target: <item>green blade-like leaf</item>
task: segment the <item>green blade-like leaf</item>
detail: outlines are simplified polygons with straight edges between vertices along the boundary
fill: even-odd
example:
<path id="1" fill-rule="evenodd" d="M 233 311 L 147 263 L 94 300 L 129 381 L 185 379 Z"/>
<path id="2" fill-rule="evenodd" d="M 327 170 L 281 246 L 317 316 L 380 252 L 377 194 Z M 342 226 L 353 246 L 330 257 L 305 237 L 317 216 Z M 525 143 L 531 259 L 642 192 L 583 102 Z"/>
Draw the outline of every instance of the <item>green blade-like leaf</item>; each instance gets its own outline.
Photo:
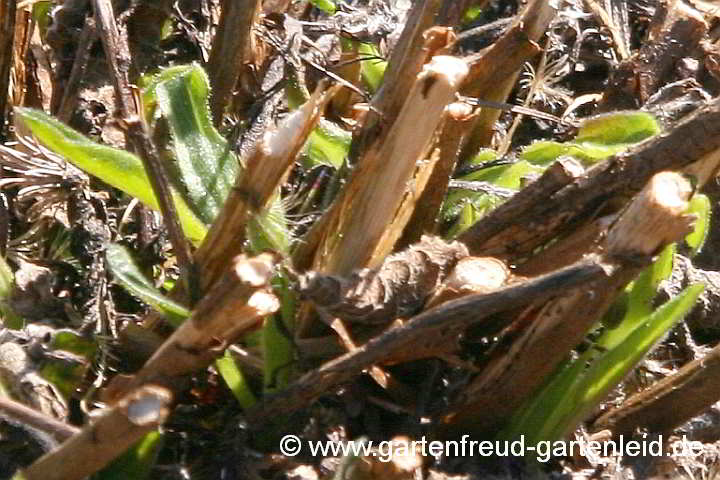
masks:
<path id="1" fill-rule="evenodd" d="M 697 218 L 695 222 L 693 231 L 685 237 L 685 241 L 691 249 L 691 256 L 696 255 L 703 247 L 709 231 L 711 212 L 711 203 L 708 197 L 703 194 L 695 194 L 689 204 L 688 213 L 695 214 Z"/>
<path id="2" fill-rule="evenodd" d="M 666 247 L 653 264 L 647 268 L 636 278 L 628 289 L 627 306 L 627 312 L 617 327 L 605 331 L 595 342 L 603 349 L 612 349 L 627 338 L 630 333 L 652 313 L 652 303 L 656 296 L 658 288 L 661 282 L 669 277 L 672 271 L 674 253 L 676 249 L 674 244 Z"/>
<path id="3" fill-rule="evenodd" d="M 209 80 L 201 67 L 195 64 L 180 68 L 176 67 L 162 73 L 147 92 L 146 97 L 152 97 L 153 90 L 159 112 L 168 122 L 173 141 L 171 145 L 190 204 L 194 212 L 208 225 L 215 219 L 235 181 L 239 168 L 238 160 L 230 150 L 227 142 L 217 131 L 213 125 L 208 105 L 209 89 Z"/>
<path id="4" fill-rule="evenodd" d="M 106 183 L 138 199 L 153 209 L 159 210 L 158 203 L 141 161 L 138 157 L 125 151 L 96 143 L 41 111 L 28 108 L 15 107 L 15 114 L 30 130 L 37 139 L 57 154 L 61 155 L 77 167 L 99 178 Z M 181 224 L 186 235 L 196 245 L 200 244 L 208 229 L 203 223 L 191 210 L 180 195 L 174 192 L 173 198 Z"/>
<path id="5" fill-rule="evenodd" d="M 693 284 L 684 289 L 679 295 L 667 302 L 650 315 L 622 342 L 595 361 L 584 377 L 580 386 L 575 390 L 574 415 L 570 416 L 567 421 L 556 426 L 553 436 L 559 438 L 575 427 L 577 423 L 603 399 L 611 389 L 615 387 L 661 338 L 690 311 L 705 288 L 703 284 Z"/>
<path id="6" fill-rule="evenodd" d="M 107 246 L 106 255 L 109 268 L 115 276 L 116 280 L 130 292 L 160 312 L 166 315 L 171 324 L 177 327 L 191 314 L 186 308 L 167 298 L 158 291 L 144 276 L 126 248 L 117 244 L 111 244 Z"/>
<path id="7" fill-rule="evenodd" d="M 577 136 L 571 142 L 539 141 L 534 143 L 523 149 L 520 158 L 537 165 L 547 166 L 562 155 L 569 155 L 590 164 L 624 151 L 632 145 L 658 134 L 661 130 L 660 126 L 653 116 L 644 112 L 615 112 L 610 114 L 599 115 L 585 120 L 579 129 Z"/>
<path id="8" fill-rule="evenodd" d="M 257 401 L 242 372 L 237 365 L 229 350 L 226 350 L 225 355 L 215 361 L 215 365 L 220 375 L 228 386 L 242 408 L 247 409 L 251 408 Z"/>
<path id="9" fill-rule="evenodd" d="M 648 316 L 631 332 L 611 349 L 602 353 L 598 350 L 592 349 L 587 351 L 576 360 L 567 362 L 557 369 L 556 372 L 532 398 L 530 402 L 514 417 L 509 426 L 502 434 L 502 438 L 515 439 L 524 434 L 529 445 L 544 440 L 553 441 L 564 437 L 590 411 L 607 395 L 667 332 L 674 325 L 685 315 L 694 304 L 704 287 L 697 284 L 689 287 Z"/>
<path id="10" fill-rule="evenodd" d="M 328 165 L 336 168 L 340 168 L 348 154 L 352 135 L 347 131 L 338 126 L 334 123 L 323 119 L 321 119 L 311 133 L 304 148 L 308 162 L 304 162 L 304 166 L 308 169 L 320 164 Z"/>

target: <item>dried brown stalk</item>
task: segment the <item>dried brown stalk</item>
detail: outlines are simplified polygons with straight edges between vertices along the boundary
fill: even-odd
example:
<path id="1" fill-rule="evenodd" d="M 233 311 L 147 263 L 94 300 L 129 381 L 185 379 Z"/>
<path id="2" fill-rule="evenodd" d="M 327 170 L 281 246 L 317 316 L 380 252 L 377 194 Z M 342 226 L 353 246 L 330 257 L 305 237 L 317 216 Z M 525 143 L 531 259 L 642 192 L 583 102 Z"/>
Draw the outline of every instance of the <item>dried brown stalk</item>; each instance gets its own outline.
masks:
<path id="1" fill-rule="evenodd" d="M 449 183 L 457 162 L 460 147 L 467 124 L 473 120 L 473 110 L 468 104 L 457 102 L 448 106 L 446 118 L 433 153 L 434 161 L 430 175 L 419 197 L 408 207 L 412 214 L 408 220 L 402 235 L 395 248 L 403 248 L 420 240 L 424 233 L 434 233 L 439 213 L 448 190 Z M 403 206 L 399 211 L 403 211 L 407 207 Z"/>
<path id="2" fill-rule="evenodd" d="M 424 304 L 427 299 L 449 275 L 459 260 L 469 255 L 465 246 L 457 242 L 447 243 L 438 237 L 424 236 L 422 241 L 399 253 L 388 257 L 378 269 L 364 269 L 346 277 L 334 276 L 311 272 L 300 277 L 298 289 L 303 296 L 311 300 L 320 311 L 332 316 L 351 322 L 366 323 L 388 323 L 397 317 L 405 317 L 415 314 Z"/>
<path id="3" fill-rule="evenodd" d="M 62 442 L 79 432 L 77 428 L 69 424 L 60 421 L 43 413 L 28 407 L 21 403 L 17 402 L 5 397 L 0 396 L 0 416 L 12 419 L 12 421 L 27 425 L 48 435 L 57 441 Z"/>
<path id="4" fill-rule="evenodd" d="M 505 102 L 516 82 L 525 62 L 542 51 L 536 43 L 541 37 L 557 11 L 552 3 L 544 0 L 533 0 L 525 9 L 505 34 L 495 43 L 485 51 L 469 61 L 470 72 L 462 90 L 463 94 L 489 101 Z M 470 126 L 460 156 L 461 161 L 468 161 L 482 146 L 488 146 L 492 137 L 494 125 L 500 114 L 499 110 L 485 108 Z"/>
<path id="5" fill-rule="evenodd" d="M 117 398 L 125 393 L 148 383 L 158 384 L 171 388 L 178 388 L 184 376 L 203 369 L 243 334 L 259 326 L 262 318 L 279 310 L 279 301 L 272 292 L 270 283 L 274 270 L 274 257 L 268 253 L 249 259 L 243 255 L 235 257 L 229 270 L 200 301 L 189 318 L 171 335 L 136 374 L 131 377 L 116 376 L 108 388 L 107 399 Z"/>
<path id="6" fill-rule="evenodd" d="M 594 220 L 595 212 L 610 199 L 616 201 L 619 207 L 640 190 L 653 175 L 664 170 L 677 170 L 696 162 L 720 148 L 720 100 L 714 100 L 694 113 L 687 116 L 668 132 L 657 136 L 613 157 L 589 170 L 586 174 L 561 188 L 532 196 L 530 201 L 522 191 L 494 210 L 459 237 L 474 255 L 487 255 L 502 258 L 521 258 L 571 228 L 575 229 Z"/>
<path id="7" fill-rule="evenodd" d="M 306 103 L 284 120 L 280 126 L 267 132 L 259 141 L 253 153 L 246 163 L 220 213 L 214 222 L 206 238 L 194 255 L 201 273 L 201 290 L 206 291 L 219 277 L 225 270 L 228 259 L 240 253 L 243 249 L 247 224 L 250 219 L 267 207 L 269 203 L 321 115 L 327 103 L 337 90 L 337 86 L 325 91 L 321 86 Z"/>
<path id="8" fill-rule="evenodd" d="M 17 5 L 16 0 L 0 0 L 0 134 L 3 130 L 7 119 L 6 115 L 8 104 L 11 68 L 13 63 L 14 40 Z"/>
<path id="9" fill-rule="evenodd" d="M 410 11 L 402 33 L 390 56 L 388 67 L 384 75 L 382 86 L 372 100 L 372 107 L 359 131 L 355 136 L 350 152 L 352 163 L 356 163 L 363 154 L 376 142 L 381 141 L 387 134 L 387 128 L 393 125 L 403 106 L 405 98 L 413 85 L 417 76 L 428 59 L 424 50 L 425 40 L 423 34 L 434 25 L 435 19 L 442 3 L 440 0 L 421 0 L 414 3 Z"/>
<path id="10" fill-rule="evenodd" d="M 116 101 L 120 110 L 121 118 L 125 125 L 127 139 L 141 159 L 145 168 L 168 230 L 173 249 L 185 278 L 192 283 L 194 269 L 189 245 L 182 231 L 173 200 L 167 175 L 149 136 L 148 129 L 130 83 L 129 74 L 131 59 L 126 36 L 118 30 L 110 0 L 93 0 L 97 30 L 104 48 L 105 56 L 108 62 L 115 92 Z"/>
<path id="11" fill-rule="evenodd" d="M 51 110 L 55 112 L 58 119 L 65 123 L 69 123 L 71 119 L 76 106 L 80 89 L 81 83 L 86 71 L 92 45 L 97 39 L 97 33 L 94 19 L 88 17 L 80 35 L 73 65 L 71 70 L 70 75 L 67 79 L 61 79 L 53 90 L 53 96 L 51 102 Z"/>
<path id="12" fill-rule="evenodd" d="M 249 63 L 252 55 L 252 30 L 257 18 L 261 2 L 257 0 L 223 0 L 221 18 L 213 44 L 208 64 L 208 73 L 213 94 L 210 102 L 212 114 L 216 125 L 221 123 L 224 111 L 231 98 L 243 65 Z"/>
<path id="13" fill-rule="evenodd" d="M 148 433 L 163 424 L 169 413 L 172 396 L 168 390 L 155 386 L 145 386 L 122 399 L 56 449 L 46 454 L 21 472 L 22 478 L 29 480 L 80 480 L 98 471 Z"/>
<path id="14" fill-rule="evenodd" d="M 657 383 L 627 399 L 621 406 L 606 413 L 593 423 L 592 428 L 596 430 L 609 429 L 616 435 L 631 435 L 638 429 L 646 429 L 652 432 L 668 432 L 708 409 L 720 399 L 720 382 L 716 381 L 720 373 L 720 347 L 716 346 L 704 356 L 685 365 L 674 374 L 665 377 Z"/>
<path id="15" fill-rule="evenodd" d="M 262 424 L 275 419 L 278 415 L 291 412 L 304 407 L 321 395 L 329 393 L 336 387 L 352 378 L 371 366 L 391 361 L 397 358 L 407 358 L 409 354 L 416 358 L 422 358 L 424 352 L 431 357 L 438 349 L 438 343 L 451 344 L 457 340 L 458 333 L 471 325 L 482 325 L 484 333 L 491 336 L 506 325 L 498 322 L 482 322 L 495 313 L 547 299 L 572 289 L 606 277 L 612 268 L 593 257 L 553 273 L 501 288 L 490 293 L 470 295 L 459 299 L 450 301 L 421 313 L 401 325 L 394 326 L 357 349 L 327 363 L 319 368 L 308 373 L 285 389 L 265 399 L 247 413 L 247 418 L 255 424 Z"/>
<path id="16" fill-rule="evenodd" d="M 379 244 L 389 225 L 395 217 L 418 161 L 426 151 L 434 133 L 442 118 L 445 108 L 453 99 L 467 71 L 465 63 L 456 57 L 436 56 L 424 67 L 406 96 L 405 105 L 382 143 L 374 145 L 370 151 L 365 152 L 363 159 L 356 167 L 350 180 L 321 223 L 324 227 L 320 244 L 315 254 L 314 270 L 335 274 L 346 275 L 356 269 L 371 266 L 370 259 L 381 260 L 390 252 L 377 251 Z M 394 231 L 395 239 L 402 233 L 402 226 L 397 225 Z M 385 247 L 395 242 L 385 241 Z"/>
<path id="17" fill-rule="evenodd" d="M 654 176 L 609 231 L 602 247 L 597 250 L 609 262 L 618 266 L 612 274 L 588 287 L 568 292 L 542 306 L 539 311 L 537 304 L 521 317 L 521 325 L 515 325 L 510 346 L 496 351 L 481 373 L 466 389 L 444 418 L 447 431 L 478 434 L 497 431 L 554 370 L 559 363 L 582 341 L 587 332 L 601 317 L 620 292 L 663 247 L 684 237 L 690 230 L 693 218 L 686 215 L 688 201 L 693 192 L 690 183 L 677 173 L 663 172 Z"/>

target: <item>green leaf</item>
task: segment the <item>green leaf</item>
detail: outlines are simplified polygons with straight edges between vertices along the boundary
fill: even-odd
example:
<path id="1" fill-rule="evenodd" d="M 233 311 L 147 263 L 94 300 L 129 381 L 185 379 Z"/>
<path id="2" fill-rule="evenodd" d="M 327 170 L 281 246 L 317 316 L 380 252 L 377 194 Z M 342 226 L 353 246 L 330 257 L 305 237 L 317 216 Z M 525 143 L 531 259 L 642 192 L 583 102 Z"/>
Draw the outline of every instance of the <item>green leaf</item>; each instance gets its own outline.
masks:
<path id="1" fill-rule="evenodd" d="M 358 52 L 361 57 L 366 57 L 361 63 L 361 77 L 372 93 L 376 92 L 382 83 L 388 62 L 381 59 L 382 57 L 376 46 L 368 43 L 359 43 L 358 48 Z"/>
<path id="2" fill-rule="evenodd" d="M 24 328 L 25 324 L 24 320 L 13 311 L 8 302 L 14 285 L 14 274 L 4 258 L 0 256 L 0 315 L 2 315 L 2 325 L 7 328 L 12 329 L 20 329 Z"/>
<path id="3" fill-rule="evenodd" d="M 661 128 L 655 117 L 648 113 L 639 111 L 626 111 L 599 115 L 589 118 L 583 122 L 574 141 L 576 143 L 608 146 L 615 145 L 628 145 L 637 143 L 660 133 Z"/>
<path id="4" fill-rule="evenodd" d="M 661 127 L 652 115 L 644 112 L 615 112 L 610 114 L 599 115 L 585 120 L 579 129 L 577 136 L 571 142 L 539 141 L 534 143 L 523 149 L 520 158 L 537 165 L 547 166 L 562 155 L 568 155 L 591 164 L 622 152 L 634 144 L 660 133 Z"/>
<path id="5" fill-rule="evenodd" d="M 147 278 L 143 275 L 127 249 L 119 244 L 112 243 L 107 246 L 106 253 L 109 268 L 115 276 L 116 280 L 130 292 L 166 316 L 170 323 L 177 328 L 190 314 L 187 309 L 162 295 Z"/>
<path id="6" fill-rule="evenodd" d="M 574 361 L 563 364 L 541 389 L 535 394 L 527 405 L 514 416 L 509 427 L 502 433 L 502 438 L 514 439 L 523 434 L 530 445 L 542 440 L 553 441 L 562 438 L 578 424 L 629 372 L 647 353 L 692 307 L 705 287 L 700 284 L 693 284 L 638 323 L 632 331 L 627 331 L 624 338 L 619 338 L 609 350 L 589 349 Z"/>
<path id="7" fill-rule="evenodd" d="M 96 176 L 106 183 L 138 199 L 153 209 L 159 210 L 158 202 L 154 194 L 147 175 L 140 159 L 134 155 L 125 151 L 96 143 L 41 111 L 29 108 L 15 107 L 15 114 L 30 130 L 36 138 L 54 152 L 64 157 L 70 162 L 88 173 Z M 191 210 L 180 195 L 174 192 L 173 198 L 183 230 L 190 240 L 197 245 L 201 242 L 207 231 L 207 227 L 203 223 Z"/>
<path id="8" fill-rule="evenodd" d="M 270 250 L 278 252 L 287 255 L 290 249 L 291 237 L 285 212 L 285 206 L 277 194 L 271 201 L 269 208 L 252 217 L 248 223 L 247 232 L 251 251 L 258 253 Z"/>
<path id="9" fill-rule="evenodd" d="M 692 284 L 675 297 L 667 302 L 650 315 L 623 341 L 600 357 L 590 368 L 584 376 L 584 380 L 577 390 L 572 391 L 576 396 L 574 402 L 574 414 L 565 425 L 558 425 L 555 430 L 556 439 L 565 434 L 571 429 L 614 388 L 663 336 L 690 311 L 705 288 L 703 284 Z"/>
<path id="10" fill-rule="evenodd" d="M 345 130 L 328 120 L 320 119 L 316 128 L 314 128 L 309 137 L 304 148 L 308 161 L 304 166 L 309 169 L 320 164 L 340 168 L 348 155 L 352 136 L 349 132 Z"/>
<path id="11" fill-rule="evenodd" d="M 694 225 L 693 231 L 685 237 L 685 241 L 691 249 L 691 257 L 700 252 L 705 243 L 709 231 L 711 212 L 711 203 L 708 197 L 703 194 L 695 194 L 692 198 L 687 213 L 694 214 L 697 218 Z"/>
<path id="12" fill-rule="evenodd" d="M 190 204 L 197 216 L 207 224 L 211 224 L 219 212 L 230 190 L 235 182 L 240 163 L 231 151 L 227 142 L 213 126 L 208 105 L 209 89 L 209 81 L 203 69 L 195 64 L 187 66 L 171 68 L 164 71 L 150 84 L 144 96 L 151 104 L 154 96 L 159 113 L 167 119 L 173 141 L 171 145 Z"/>
<path id="13" fill-rule="evenodd" d="M 53 350 L 62 350 L 76 354 L 88 360 L 93 360 L 98 348 L 97 342 L 93 340 L 84 337 L 71 330 L 58 330 L 53 335 L 50 345 Z"/>
<path id="14" fill-rule="evenodd" d="M 333 14 L 336 12 L 337 8 L 334 1 L 330 0 L 310 0 L 310 3 L 317 8 L 329 14 Z"/>
<path id="15" fill-rule="evenodd" d="M 237 400 L 241 407 L 245 410 L 251 408 L 257 401 L 249 385 L 248 385 L 242 372 L 237 365 L 229 350 L 226 350 L 225 355 L 215 361 L 215 365 L 219 373 Z"/>
<path id="16" fill-rule="evenodd" d="M 294 355 L 294 345 L 288 334 L 292 330 L 296 307 L 296 297 L 290 281 L 284 273 L 278 273 L 273 279 L 273 289 L 279 297 L 281 304 L 281 311 L 266 319 L 262 331 L 262 345 L 264 356 L 264 384 L 265 392 L 271 392 L 276 391 L 288 384 L 291 378 Z"/>
<path id="17" fill-rule="evenodd" d="M 147 434 L 138 442 L 93 477 L 96 480 L 124 480 L 128 479 L 139 480 L 143 480 L 149 478 L 153 467 L 156 463 L 157 457 L 164 443 L 164 436 L 158 431 L 152 431 Z"/>

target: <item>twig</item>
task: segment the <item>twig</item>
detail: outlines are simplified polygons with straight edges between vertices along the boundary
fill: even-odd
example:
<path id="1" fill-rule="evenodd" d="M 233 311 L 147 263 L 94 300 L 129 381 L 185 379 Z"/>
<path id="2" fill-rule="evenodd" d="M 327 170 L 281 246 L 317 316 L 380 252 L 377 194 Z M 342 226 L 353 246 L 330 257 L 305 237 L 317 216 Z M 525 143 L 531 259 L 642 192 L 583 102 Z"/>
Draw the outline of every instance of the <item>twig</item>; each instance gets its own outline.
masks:
<path id="1" fill-rule="evenodd" d="M 667 376 L 647 389 L 632 396 L 619 407 L 606 413 L 594 422 L 592 426 L 594 430 L 610 429 L 614 435 L 630 435 L 637 429 L 645 428 L 652 432 L 666 432 L 684 423 L 707 409 L 720 399 L 720 382 L 716 381 L 720 373 L 720 346 L 716 346 L 705 355 L 683 366 L 677 373 Z"/>
<path id="2" fill-rule="evenodd" d="M 170 392 L 163 388 L 155 386 L 146 386 L 127 396 L 57 448 L 43 456 L 21 473 L 23 479 L 30 480 L 80 480 L 98 471 L 149 432 L 155 429 L 164 422 L 169 413 L 172 396 Z"/>
<path id="3" fill-rule="evenodd" d="M 382 141 L 387 134 L 387 130 L 393 125 L 415 80 L 427 58 L 426 53 L 423 49 L 425 43 L 424 32 L 434 25 L 436 16 L 440 9 L 442 2 L 438 0 L 421 0 L 413 3 L 401 35 L 391 54 L 381 87 L 373 99 L 370 110 L 359 132 L 354 136 L 350 152 L 350 163 L 358 163 L 360 156 L 370 149 L 371 144 Z"/>
<path id="4" fill-rule="evenodd" d="M 195 278 L 192 257 L 189 245 L 183 233 L 172 198 L 168 177 L 161 163 L 156 150 L 150 139 L 147 127 L 129 80 L 128 72 L 131 59 L 125 35 L 119 34 L 110 0 L 93 0 L 98 31 L 111 72 L 116 98 L 125 127 L 128 140 L 143 162 L 162 213 L 178 263 L 188 284 L 187 292 L 198 291 L 192 287 Z"/>
<path id="5" fill-rule="evenodd" d="M 262 318 L 278 310 L 279 302 L 272 292 L 270 283 L 274 270 L 274 257 L 268 253 L 252 258 L 240 255 L 232 261 L 232 266 L 226 273 L 199 302 L 192 314 L 162 345 L 136 374 L 131 377 L 117 375 L 106 390 L 107 399 L 112 400 L 147 383 L 158 384 L 175 390 L 181 386 L 184 376 L 207 367 L 220 354 L 241 335 L 257 327 Z"/>
<path id="6" fill-rule="evenodd" d="M 221 123 L 224 110 L 229 102 L 238 79 L 243 64 L 247 63 L 252 51 L 250 47 L 252 30 L 261 2 L 257 0 L 223 0 L 220 21 L 213 43 L 208 64 L 208 72 L 213 94 L 211 100 L 211 110 L 216 126 Z"/>
<path id="7" fill-rule="evenodd" d="M 439 343 L 447 344 L 456 340 L 458 332 L 472 325 L 476 325 L 496 313 L 546 299 L 605 277 L 612 272 L 612 267 L 602 263 L 595 257 L 547 275 L 511 285 L 486 294 L 477 294 L 450 301 L 415 316 L 402 325 L 391 328 L 357 349 L 329 362 L 304 376 L 292 385 L 272 396 L 268 397 L 247 413 L 247 418 L 255 424 L 261 424 L 276 418 L 280 414 L 288 413 L 306 406 L 314 399 L 356 376 L 371 365 L 380 364 L 398 357 L 407 357 L 409 352 L 416 358 L 422 358 L 421 352 L 435 352 Z M 506 325 L 500 321 L 483 324 L 484 333 L 491 335 Z"/>
<path id="8" fill-rule="evenodd" d="M 95 27 L 95 22 L 93 18 L 87 17 L 85 25 L 79 38 L 75 58 L 69 78 L 53 90 L 53 98 L 51 101 L 51 110 L 57 112 L 57 118 L 65 123 L 69 123 L 76 105 L 82 79 L 85 73 L 90 55 L 91 48 L 97 37 L 97 31 Z"/>
<path id="9" fill-rule="evenodd" d="M 58 442 L 64 441 L 79 432 L 77 428 L 61 421 L 30 408 L 23 404 L 12 400 L 6 397 L 0 396 L 0 416 L 4 416 L 38 430 L 50 436 Z"/>
<path id="10" fill-rule="evenodd" d="M 414 173 L 416 162 L 423 157 L 442 118 L 446 107 L 452 100 L 467 72 L 464 61 L 454 57 L 444 56 L 435 56 L 414 81 L 412 87 L 402 98 L 406 101 L 393 126 L 388 129 L 383 140 L 365 153 L 349 181 L 331 208 L 319 222 L 323 227 L 322 238 L 315 253 L 313 269 L 333 274 L 347 275 L 354 270 L 379 263 L 388 253 L 402 232 L 403 225 L 393 224 L 393 230 L 388 233 L 388 227 L 394 219 L 405 194 L 408 182 Z M 377 182 L 377 178 L 383 178 L 383 182 Z M 389 235 L 395 238 L 383 238 Z"/>
<path id="11" fill-rule="evenodd" d="M 403 248 L 420 240 L 423 234 L 435 232 L 439 212 L 445 199 L 451 177 L 456 167 L 460 145 L 463 138 L 464 124 L 472 121 L 473 112 L 471 107 L 463 102 L 455 102 L 447 108 L 445 122 L 439 135 L 433 157 L 437 157 L 433 166 L 431 174 L 420 196 L 412 206 L 412 214 L 407 222 L 401 238 L 395 248 Z"/>
<path id="12" fill-rule="evenodd" d="M 505 102 L 514 86 L 525 62 L 541 51 L 536 43 L 544 33 L 551 20 L 556 15 L 556 10 L 552 3 L 544 0 L 536 0 L 529 3 L 510 28 L 497 42 L 470 61 L 470 73 L 462 90 L 463 94 L 494 102 Z M 492 138 L 494 125 L 500 115 L 500 111 L 492 108 L 482 110 L 471 127 L 460 155 L 460 160 L 464 163 L 475 154 L 480 147 L 489 145 Z"/>
<path id="13" fill-rule="evenodd" d="M 4 131 L 4 126 L 6 122 L 6 114 L 10 92 L 10 76 L 13 59 L 14 41 L 17 4 L 16 0 L 0 0 L 0 136 Z"/>

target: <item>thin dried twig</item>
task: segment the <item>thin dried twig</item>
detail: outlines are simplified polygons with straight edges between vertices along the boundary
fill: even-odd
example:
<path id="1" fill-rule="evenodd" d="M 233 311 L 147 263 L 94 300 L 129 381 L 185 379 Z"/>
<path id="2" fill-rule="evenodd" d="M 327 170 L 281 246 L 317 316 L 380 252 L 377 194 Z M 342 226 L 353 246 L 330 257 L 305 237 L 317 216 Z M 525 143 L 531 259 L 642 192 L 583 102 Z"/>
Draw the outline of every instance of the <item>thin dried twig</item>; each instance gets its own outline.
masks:
<path id="1" fill-rule="evenodd" d="M 278 188 L 323 112 L 326 105 L 338 88 L 333 87 L 326 91 L 321 85 L 307 102 L 283 121 L 278 128 L 269 130 L 259 141 L 252 155 L 247 161 L 221 211 L 210 230 L 206 238 L 195 254 L 195 258 L 202 273 L 200 289 L 204 292 L 225 270 L 228 259 L 240 253 L 243 249 L 247 223 L 253 216 L 265 209 Z"/>
<path id="2" fill-rule="evenodd" d="M 357 166 L 350 180 L 326 215 L 317 223 L 323 226 L 322 238 L 314 254 L 313 269 L 328 273 L 345 275 L 357 269 L 379 263 L 388 253 L 401 233 L 404 226 L 395 224 L 392 232 L 388 232 L 388 226 L 394 219 L 404 197 L 408 182 L 415 170 L 416 163 L 425 153 L 442 118 L 446 106 L 451 103 L 467 71 L 465 63 L 458 58 L 446 56 L 435 56 L 417 77 L 408 94 L 403 97 L 406 102 L 383 142 L 375 144 L 372 149 L 364 153 L 363 159 Z M 375 181 L 380 177 L 384 178 L 382 183 Z M 395 238 L 382 238 L 390 235 Z"/>
<path id="3" fill-rule="evenodd" d="M 626 400 L 620 407 L 610 410 L 595 421 L 591 427 L 595 430 L 610 429 L 615 436 L 624 435 L 632 435 L 636 429 L 646 429 L 652 432 L 667 432 L 698 415 L 716 403 L 720 397 L 720 382 L 716 381 L 720 373 L 720 347 L 716 346 L 704 356 L 685 365 L 679 370 Z"/>
<path id="4" fill-rule="evenodd" d="M 0 0 L 0 134 L 4 129 L 8 100 L 10 92 L 10 75 L 13 58 L 15 27 L 17 4 L 16 0 Z"/>
<path id="5" fill-rule="evenodd" d="M 97 32 L 94 19 L 88 17 L 78 40 L 78 44 L 74 62 L 69 77 L 65 80 L 53 90 L 53 97 L 51 101 L 51 111 L 55 111 L 58 119 L 65 123 L 69 123 L 77 103 L 81 83 L 86 71 L 92 45 L 97 39 Z"/>
<path id="6" fill-rule="evenodd" d="M 250 46 L 252 35 L 252 29 L 259 11 L 261 2 L 257 0 L 223 0 L 220 21 L 213 43 L 208 64 L 208 72 L 213 93 L 210 103 L 215 124 L 219 125 L 222 121 L 223 113 L 231 98 L 243 64 L 248 63 L 251 50 Z"/>
<path id="7" fill-rule="evenodd" d="M 194 269 L 190 247 L 183 233 L 172 198 L 168 177 L 148 133 L 148 129 L 130 83 L 128 73 L 131 61 L 126 35 L 120 35 L 110 0 L 93 0 L 98 33 L 100 37 L 110 69 L 116 98 L 129 142 L 141 158 L 162 213 L 178 263 L 184 273 L 184 277 L 191 286 L 194 282 Z M 188 291 L 194 291 L 194 288 L 187 288 Z"/>
<path id="8" fill-rule="evenodd" d="M 80 480 L 98 471 L 148 433 L 163 423 L 169 414 L 172 395 L 168 390 L 155 386 L 145 386 L 122 399 L 56 449 L 46 454 L 21 472 L 22 478 L 29 480 Z"/>
<path id="9" fill-rule="evenodd" d="M 556 8 L 549 2 L 542 0 L 535 0 L 528 5 L 509 29 L 497 42 L 470 61 L 470 73 L 462 90 L 464 94 L 487 101 L 505 102 L 514 86 L 525 62 L 541 51 L 536 43 L 541 37 L 556 14 Z M 495 123 L 499 117 L 500 110 L 488 108 L 482 110 L 470 127 L 462 148 L 460 159 L 464 163 L 475 154 L 479 148 L 490 144 Z"/>
<path id="10" fill-rule="evenodd" d="M 61 421 L 30 408 L 23 404 L 12 400 L 6 397 L 0 396 L 0 415 L 29 426 L 42 432 L 50 436 L 57 441 L 62 442 L 79 432 L 77 428 Z"/>

